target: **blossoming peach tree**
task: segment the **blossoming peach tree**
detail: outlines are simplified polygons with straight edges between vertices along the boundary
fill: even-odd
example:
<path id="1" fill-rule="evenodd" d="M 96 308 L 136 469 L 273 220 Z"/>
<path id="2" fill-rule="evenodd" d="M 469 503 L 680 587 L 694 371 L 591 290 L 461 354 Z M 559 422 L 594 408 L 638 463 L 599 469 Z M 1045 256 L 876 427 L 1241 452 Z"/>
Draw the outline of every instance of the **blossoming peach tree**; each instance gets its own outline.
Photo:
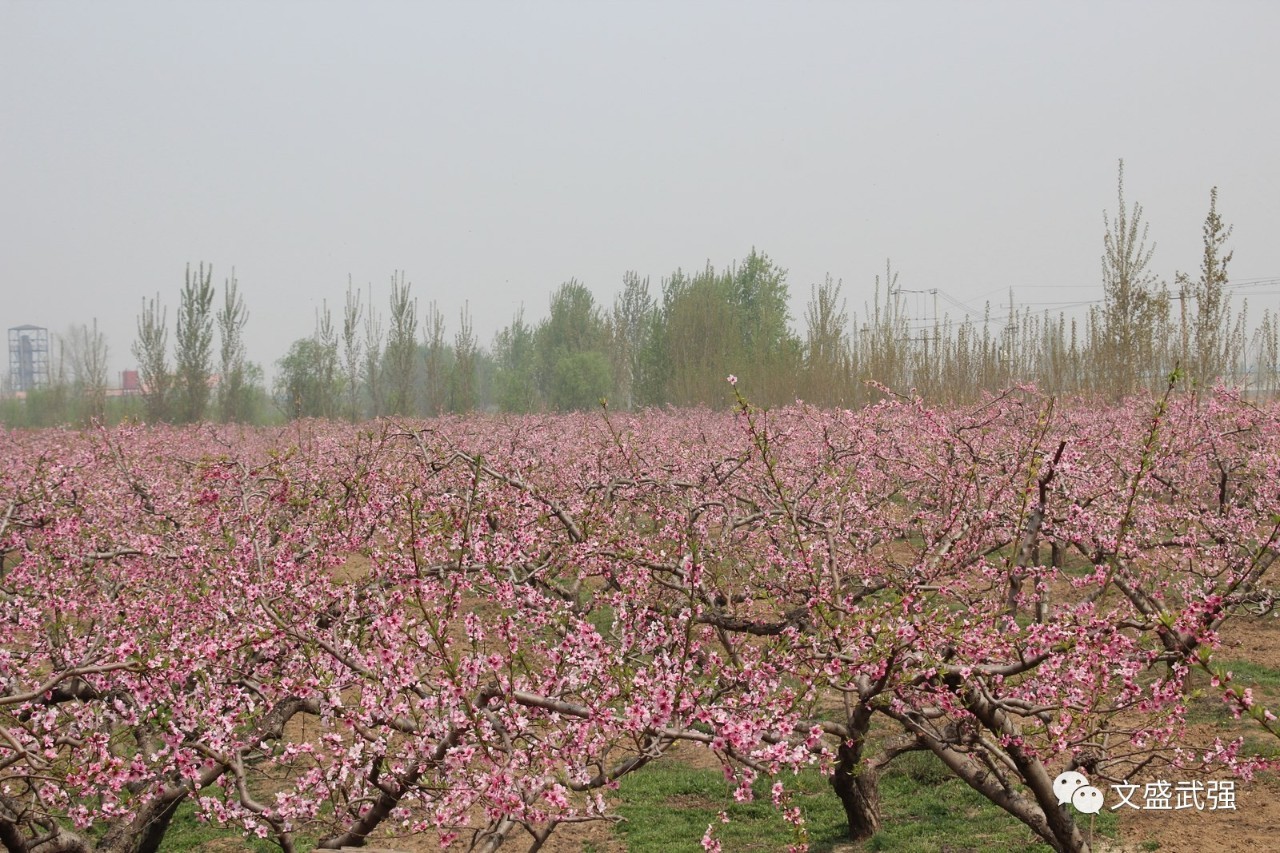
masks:
<path id="1" fill-rule="evenodd" d="M 1274 731 L 1274 717 L 1213 662 L 1222 624 L 1264 595 L 1277 541 L 1280 425 L 1274 414 L 1225 393 L 1135 401 L 1113 408 L 1064 406 L 1017 388 L 966 410 L 942 410 L 897 397 L 859 411 L 756 410 L 741 396 L 733 413 L 661 412 L 341 425 L 306 421 L 277 432 L 216 427 L 6 433 L 0 483 L 0 841 L 9 851 L 155 851 L 180 804 L 295 850 L 302 834 L 328 850 L 395 833 L 430 833 L 438 842 L 491 851 L 521 836 L 536 850 L 563 823 L 615 819 L 609 798 L 618 781 L 682 744 L 715 752 L 745 799 L 762 777 L 804 846 L 804 815 L 788 800 L 789 773 L 811 765 L 827 775 L 857 838 L 879 827 L 878 774 L 900 753 L 923 749 L 1058 851 L 1089 846 L 1051 782 L 1066 767 L 1117 782 L 1158 766 L 1219 766 L 1246 775 L 1258 764 L 1233 744 L 1193 744 L 1184 722 L 1188 673 L 1207 670 L 1230 707 Z"/>

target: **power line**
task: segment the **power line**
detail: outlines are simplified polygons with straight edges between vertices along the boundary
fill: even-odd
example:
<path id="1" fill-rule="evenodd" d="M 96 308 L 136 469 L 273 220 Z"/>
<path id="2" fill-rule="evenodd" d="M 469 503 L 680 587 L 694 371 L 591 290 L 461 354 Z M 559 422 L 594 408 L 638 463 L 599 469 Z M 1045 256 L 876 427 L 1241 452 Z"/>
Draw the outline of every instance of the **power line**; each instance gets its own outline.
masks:
<path id="1" fill-rule="evenodd" d="M 994 307 L 988 302 L 981 310 L 959 299 L 940 288 L 928 288 L 914 289 L 896 288 L 890 291 L 891 295 L 910 294 L 935 296 L 932 318 L 916 315 L 895 324 L 897 330 L 908 332 L 924 332 L 979 319 L 997 324 L 992 330 L 993 335 L 999 335 L 1011 327 L 1007 316 L 993 315 L 991 307 L 999 308 L 1001 315 L 1012 308 L 1016 313 L 1021 308 L 1038 307 L 1046 310 L 1033 312 L 1036 319 L 1051 321 L 1052 307 L 1065 314 L 1065 309 L 1085 307 L 1104 304 L 1106 299 L 1047 300 L 1012 303 L 999 303 Z M 1244 295 L 1262 296 L 1280 295 L 1280 289 L 1260 290 L 1254 289 L 1280 285 L 1280 276 L 1243 279 L 1226 284 L 1223 289 L 1231 294 L 1241 291 L 1250 291 Z M 938 298 L 946 305 L 965 314 L 964 318 L 955 320 L 948 314 L 938 315 Z M 1194 299 L 1194 294 L 1169 294 L 1172 300 Z M 864 322 L 857 331 L 870 334 L 876 328 Z M 1026 285 L 1029 289 L 1060 288 L 1056 285 Z M 1002 286 L 974 299 L 1004 290 L 1017 290 Z M 909 336 L 913 340 L 927 340 L 927 335 Z M 1013 322 L 1021 322 L 1032 313 L 1028 312 Z"/>
<path id="2" fill-rule="evenodd" d="M 1013 307 L 1038 306 L 1078 307 L 1106 303 L 1104 297 L 1088 300 L 1054 301 L 1034 301 L 1013 303 Z M 1223 286 L 1223 290 L 1231 293 L 1252 288 L 1276 285 L 1280 285 L 1280 278 L 1261 278 L 1246 280 L 1242 282 L 1229 283 Z M 1185 298 L 1194 298 L 1194 294 L 1169 293 L 1169 299 L 1179 301 Z M 1277 291 L 1264 291 L 1253 295 L 1271 295 Z M 1010 308 L 1010 303 L 1000 303 L 1001 308 Z"/>

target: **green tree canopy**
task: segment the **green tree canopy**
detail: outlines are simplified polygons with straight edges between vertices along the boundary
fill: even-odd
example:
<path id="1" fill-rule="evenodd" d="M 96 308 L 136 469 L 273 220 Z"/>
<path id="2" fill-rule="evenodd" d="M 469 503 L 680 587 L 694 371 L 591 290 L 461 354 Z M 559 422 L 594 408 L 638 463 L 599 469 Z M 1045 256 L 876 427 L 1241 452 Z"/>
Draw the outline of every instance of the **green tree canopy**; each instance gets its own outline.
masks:
<path id="1" fill-rule="evenodd" d="M 341 394 L 341 379 L 325 366 L 331 359 L 324 343 L 315 336 L 294 340 L 285 356 L 278 361 L 275 394 L 277 401 L 289 418 L 330 416 L 332 404 Z"/>

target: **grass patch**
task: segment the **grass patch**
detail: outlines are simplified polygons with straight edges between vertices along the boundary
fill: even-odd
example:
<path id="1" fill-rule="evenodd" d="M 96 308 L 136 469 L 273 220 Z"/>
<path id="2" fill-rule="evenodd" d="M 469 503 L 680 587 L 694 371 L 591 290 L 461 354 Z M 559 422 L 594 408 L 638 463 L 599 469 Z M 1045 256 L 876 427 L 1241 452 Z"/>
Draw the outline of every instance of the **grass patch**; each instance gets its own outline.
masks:
<path id="1" fill-rule="evenodd" d="M 1232 716 L 1230 709 L 1224 701 L 1219 690 L 1215 689 L 1203 689 L 1197 691 L 1187 699 L 1186 704 L 1187 710 L 1186 719 L 1188 723 L 1197 724 L 1212 724 L 1221 729 L 1226 730 L 1236 727 L 1236 722 Z"/>
<path id="2" fill-rule="evenodd" d="M 587 619 L 603 639 L 611 636 L 615 619 L 615 613 L 612 607 L 606 604 L 599 604 L 587 613 Z"/>
<path id="3" fill-rule="evenodd" d="M 1239 728 L 1240 724 L 1233 716 L 1229 705 L 1223 698 L 1225 689 L 1229 687 L 1239 693 L 1252 687 L 1256 699 L 1268 707 L 1280 700 L 1280 670 L 1244 660 L 1220 660 L 1215 658 L 1212 663 L 1214 668 L 1232 672 L 1232 679 L 1229 685 L 1216 688 L 1209 685 L 1209 678 L 1205 673 L 1197 671 L 1191 674 L 1196 681 L 1197 688 L 1187 702 L 1188 721 L 1193 723 L 1214 724 L 1219 728 L 1228 729 Z"/>
<path id="4" fill-rule="evenodd" d="M 1241 751 L 1244 755 L 1258 755 L 1273 761 L 1280 761 L 1280 739 L 1265 733 L 1261 735 L 1256 734 L 1245 736 Z"/>
<path id="5" fill-rule="evenodd" d="M 1087 558 L 1074 549 L 1064 546 L 1061 551 L 1061 563 L 1059 568 L 1063 575 L 1073 578 L 1084 577 L 1093 574 L 1096 570 L 1096 566 Z M 1044 559 L 1049 559 L 1047 554 Z"/>
<path id="6" fill-rule="evenodd" d="M 960 853 L 970 851 L 1049 851 L 1049 846 L 1038 842 L 1029 829 L 956 778 L 930 753 L 910 753 L 893 762 L 881 779 L 882 813 L 883 828 L 861 848 L 868 851 L 902 851 L 906 853 Z M 1115 814 L 1098 814 L 1093 829 L 1097 836 L 1115 837 L 1118 831 Z M 1089 817 L 1080 815 L 1080 826 L 1087 834 Z"/>
<path id="7" fill-rule="evenodd" d="M 281 847 L 270 838 L 262 839 L 245 833 L 239 825 L 199 820 L 195 802 L 188 800 L 179 806 L 159 848 L 160 853 L 185 853 L 190 850 L 202 853 L 238 853 L 251 850 L 255 853 L 280 853 Z M 311 851 L 319 841 L 319 836 L 303 831 L 296 831 L 293 836 L 297 851 Z"/>
<path id="8" fill-rule="evenodd" d="M 1220 660 L 1214 657 L 1212 664 L 1232 673 L 1232 680 L 1229 685 L 1241 691 L 1248 687 L 1263 690 L 1273 694 L 1280 692 L 1280 670 L 1263 666 L 1254 662 L 1243 660 Z"/>
<path id="9" fill-rule="evenodd" d="M 768 797 L 772 780 L 758 780 L 754 787 L 756 802 L 738 803 L 732 799 L 732 787 L 718 770 L 688 768 L 674 759 L 661 760 L 621 780 L 619 813 L 626 819 L 616 829 L 630 853 L 698 853 L 707 824 L 716 824 L 715 835 L 729 851 L 777 851 L 797 840 Z M 881 778 L 883 829 L 855 851 L 902 851 L 908 853 L 962 853 L 984 851 L 1049 851 L 1022 824 L 958 780 L 930 753 L 909 753 L 896 760 Z M 825 853 L 848 843 L 845 816 L 826 779 L 811 771 L 797 776 L 782 776 L 794 804 L 802 808 L 813 853 Z M 1115 813 L 1098 814 L 1093 830 L 1097 836 L 1115 837 L 1118 831 Z M 720 824 L 718 814 L 724 810 L 731 823 Z M 1087 834 L 1090 819 L 1083 815 L 1080 825 Z"/>
<path id="10" fill-rule="evenodd" d="M 620 784 L 620 803 L 618 810 L 625 820 L 616 829 L 630 851 L 642 853 L 701 853 L 700 841 L 709 823 L 716 826 L 715 835 L 728 851 L 778 851 L 797 841 L 792 830 L 769 800 L 772 780 L 759 779 L 754 786 L 755 802 L 737 803 L 732 796 L 733 788 L 719 770 L 690 768 L 673 759 L 664 759 L 623 778 Z M 826 781 L 816 773 L 810 772 L 796 776 L 786 775 L 780 778 L 791 793 L 792 803 L 802 808 L 813 852 L 820 853 L 846 837 L 844 814 Z M 720 823 L 719 813 L 724 810 L 731 821 L 727 824 Z"/>
<path id="11" fill-rule="evenodd" d="M 161 853 L 183 853 L 187 851 L 214 849 L 222 851 L 243 850 L 258 853 L 279 853 L 280 847 L 268 840 L 245 836 L 244 831 L 233 826 L 201 821 L 197 818 L 195 804 L 189 801 L 183 803 L 175 814 L 160 846 Z M 299 839 L 298 849 L 310 849 L 315 841 L 311 839 Z"/>

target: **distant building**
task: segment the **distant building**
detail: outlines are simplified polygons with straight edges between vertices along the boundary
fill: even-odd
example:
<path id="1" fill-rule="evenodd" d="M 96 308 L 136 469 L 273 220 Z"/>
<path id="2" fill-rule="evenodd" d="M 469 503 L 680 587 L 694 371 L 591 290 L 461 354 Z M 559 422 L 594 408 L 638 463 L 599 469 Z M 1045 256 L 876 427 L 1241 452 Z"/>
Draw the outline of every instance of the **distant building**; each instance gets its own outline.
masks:
<path id="1" fill-rule="evenodd" d="M 22 393 L 50 386 L 50 351 L 49 336 L 47 328 L 30 325 L 23 325 L 9 328 L 8 333 L 10 376 L 9 386 L 12 392 Z"/>

